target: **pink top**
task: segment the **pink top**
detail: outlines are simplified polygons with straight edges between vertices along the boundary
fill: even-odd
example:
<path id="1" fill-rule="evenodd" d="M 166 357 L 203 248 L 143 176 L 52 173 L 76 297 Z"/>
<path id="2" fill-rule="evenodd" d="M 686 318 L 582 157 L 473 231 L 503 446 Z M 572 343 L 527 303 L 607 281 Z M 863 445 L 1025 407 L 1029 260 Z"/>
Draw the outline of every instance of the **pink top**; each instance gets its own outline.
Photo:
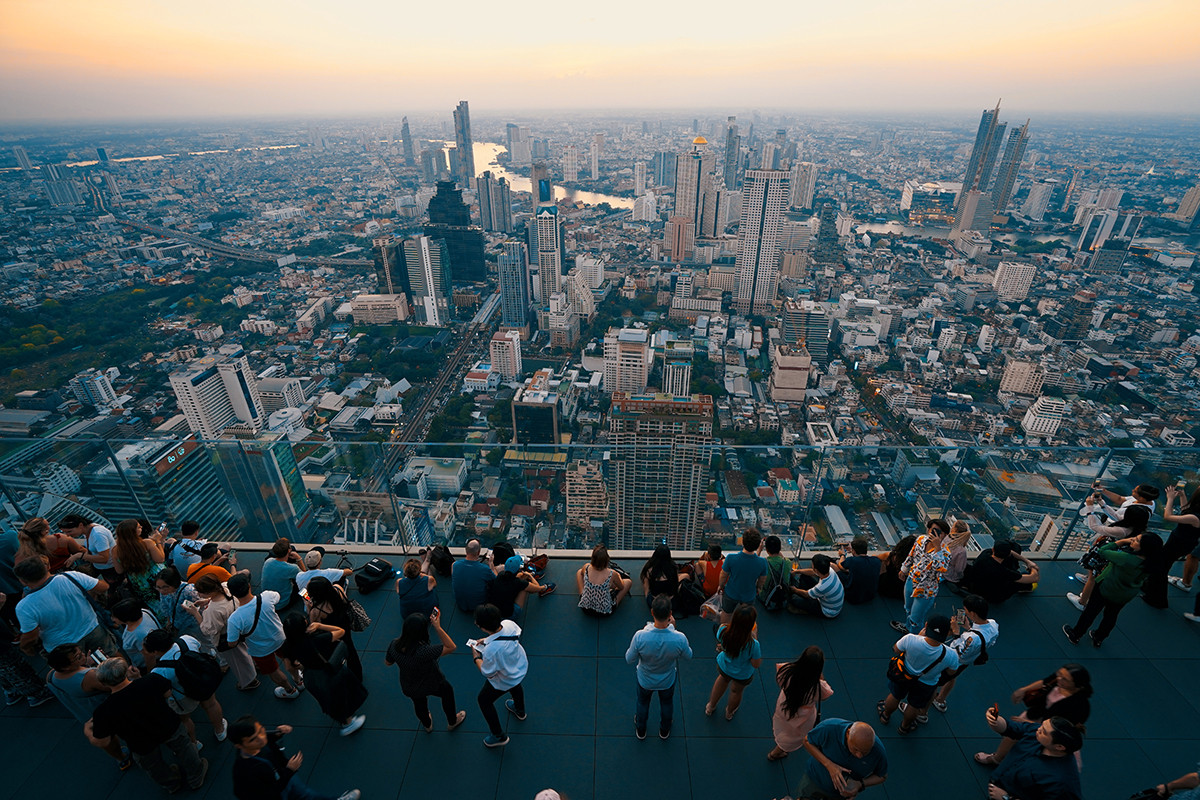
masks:
<path id="1" fill-rule="evenodd" d="M 817 703 L 801 706 L 794 717 L 788 717 L 785 710 L 785 695 L 781 689 L 778 697 L 772 721 L 773 731 L 776 745 L 785 752 L 793 752 L 803 747 L 807 739 L 807 733 L 816 725 Z M 822 701 L 833 695 L 833 690 L 823 678 L 820 682 L 820 692 Z M 779 668 L 784 664 L 777 664 L 777 676 Z"/>

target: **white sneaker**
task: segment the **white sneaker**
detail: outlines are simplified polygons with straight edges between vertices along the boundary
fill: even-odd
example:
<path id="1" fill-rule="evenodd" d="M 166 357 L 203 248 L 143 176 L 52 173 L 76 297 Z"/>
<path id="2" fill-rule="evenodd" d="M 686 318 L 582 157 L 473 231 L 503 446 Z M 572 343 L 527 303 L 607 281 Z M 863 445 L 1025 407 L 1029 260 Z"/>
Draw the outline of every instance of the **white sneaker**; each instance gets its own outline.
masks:
<path id="1" fill-rule="evenodd" d="M 338 800 L 359 800 L 361 796 L 361 792 L 357 789 L 353 789 L 345 793 L 338 798 Z"/>
<path id="2" fill-rule="evenodd" d="M 228 723 L 226 719 L 221 719 L 221 728 L 215 731 L 215 737 L 218 742 L 226 741 L 228 729 Z"/>
<path id="3" fill-rule="evenodd" d="M 290 692 L 281 686 L 276 686 L 274 692 L 274 693 L 277 698 L 290 700 L 295 699 L 299 696 L 301 690 L 297 689 Z"/>
<path id="4" fill-rule="evenodd" d="M 1078 581 L 1082 583 L 1086 583 L 1090 573 L 1084 572 L 1080 573 L 1075 573 L 1074 578 Z"/>
<path id="5" fill-rule="evenodd" d="M 1200 615 L 1196 615 L 1190 612 L 1188 613 L 1184 613 L 1182 616 L 1190 621 L 1200 623 Z"/>
<path id="6" fill-rule="evenodd" d="M 366 715 L 356 715 L 347 724 L 341 727 L 340 732 L 340 736 L 349 736 L 361 728 L 364 724 L 366 719 Z"/>
<path id="7" fill-rule="evenodd" d="M 1083 611 L 1085 607 L 1081 599 L 1080 595 L 1072 593 L 1067 593 L 1066 597 L 1078 610 Z"/>
<path id="8" fill-rule="evenodd" d="M 1168 576 L 1168 583 L 1185 592 L 1192 592 L 1192 585 L 1184 583 L 1181 577 L 1173 576 Z"/>

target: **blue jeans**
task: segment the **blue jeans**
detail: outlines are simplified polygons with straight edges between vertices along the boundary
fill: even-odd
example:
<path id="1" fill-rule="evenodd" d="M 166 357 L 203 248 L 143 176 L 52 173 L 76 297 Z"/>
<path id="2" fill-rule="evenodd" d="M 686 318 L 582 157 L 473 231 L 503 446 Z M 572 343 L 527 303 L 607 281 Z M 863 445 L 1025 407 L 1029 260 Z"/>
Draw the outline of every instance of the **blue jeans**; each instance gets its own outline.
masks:
<path id="1" fill-rule="evenodd" d="M 673 719 L 673 698 L 675 690 L 675 683 L 666 689 L 652 690 L 643 688 L 639 683 L 637 687 L 637 700 L 635 714 L 635 727 L 638 732 L 646 732 L 651 697 L 656 691 L 659 697 L 660 711 L 660 734 L 666 734 L 671 731 Z"/>
<path id="2" fill-rule="evenodd" d="M 915 634 L 920 632 L 933 608 L 937 595 L 929 597 L 913 597 L 914 584 L 910 576 L 905 583 L 904 597 L 906 616 L 906 624 L 909 632 Z"/>

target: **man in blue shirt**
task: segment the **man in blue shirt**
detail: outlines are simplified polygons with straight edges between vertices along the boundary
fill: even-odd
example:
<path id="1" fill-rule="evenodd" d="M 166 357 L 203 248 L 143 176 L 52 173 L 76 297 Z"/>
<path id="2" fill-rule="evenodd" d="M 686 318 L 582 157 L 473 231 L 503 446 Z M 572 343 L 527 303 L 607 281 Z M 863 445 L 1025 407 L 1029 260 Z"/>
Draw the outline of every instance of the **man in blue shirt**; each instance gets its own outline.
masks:
<path id="1" fill-rule="evenodd" d="M 473 614 L 477 607 L 487 602 L 489 586 L 496 578 L 495 572 L 481 560 L 481 542 L 477 539 L 471 539 L 466 544 L 465 559 L 455 561 L 452 567 L 452 586 L 456 604 L 460 610 Z"/>
<path id="2" fill-rule="evenodd" d="M 759 590 L 766 579 L 769 566 L 766 559 L 758 555 L 762 542 L 762 534 L 754 528 L 748 528 L 742 536 L 743 550 L 727 557 L 724 561 L 720 578 L 720 585 L 723 590 L 720 624 L 728 624 L 736 607 L 740 604 L 753 604 Z"/>
<path id="3" fill-rule="evenodd" d="M 657 595 L 650 604 L 653 621 L 635 634 L 625 656 L 627 662 L 636 665 L 637 679 L 637 698 L 635 716 L 635 733 L 638 739 L 645 740 L 651 696 L 657 691 L 660 704 L 660 739 L 669 738 L 673 720 L 673 698 L 676 682 L 677 663 L 679 659 L 690 659 L 693 653 L 686 636 L 675 629 L 671 599 L 665 595 Z"/>
<path id="4" fill-rule="evenodd" d="M 852 722 L 837 718 L 830 718 L 818 724 L 809 732 L 805 748 L 811 756 L 797 791 L 797 796 L 822 800 L 837 800 L 856 796 L 865 788 L 883 783 L 886 779 L 888 767 L 885 748 L 875 735 L 873 728 L 865 722 Z"/>
<path id="5" fill-rule="evenodd" d="M 1007 720 L 989 708 L 986 713 L 987 724 L 997 733 L 1016 740 L 1011 750 L 991 775 L 988 787 L 988 798 L 995 800 L 1080 800 L 1082 793 L 1077 762 L 1073 756 L 1082 746 L 1082 735 L 1075 725 L 1063 717 L 1053 717 L 1038 723 L 1026 723 Z"/>

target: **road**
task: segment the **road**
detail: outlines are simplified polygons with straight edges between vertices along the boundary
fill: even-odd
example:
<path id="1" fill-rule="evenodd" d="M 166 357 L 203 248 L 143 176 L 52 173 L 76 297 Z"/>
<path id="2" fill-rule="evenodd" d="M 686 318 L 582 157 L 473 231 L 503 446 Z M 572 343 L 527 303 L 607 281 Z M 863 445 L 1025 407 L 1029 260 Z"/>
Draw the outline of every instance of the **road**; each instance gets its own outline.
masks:
<path id="1" fill-rule="evenodd" d="M 234 246 L 177 230 L 130 219 L 116 219 L 119 224 L 156 235 L 181 240 L 216 254 L 252 262 L 275 264 L 288 254 L 280 254 Z M 374 261 L 367 259 L 335 258 L 324 257 L 296 257 L 296 264 L 308 266 L 345 266 L 374 267 Z"/>

